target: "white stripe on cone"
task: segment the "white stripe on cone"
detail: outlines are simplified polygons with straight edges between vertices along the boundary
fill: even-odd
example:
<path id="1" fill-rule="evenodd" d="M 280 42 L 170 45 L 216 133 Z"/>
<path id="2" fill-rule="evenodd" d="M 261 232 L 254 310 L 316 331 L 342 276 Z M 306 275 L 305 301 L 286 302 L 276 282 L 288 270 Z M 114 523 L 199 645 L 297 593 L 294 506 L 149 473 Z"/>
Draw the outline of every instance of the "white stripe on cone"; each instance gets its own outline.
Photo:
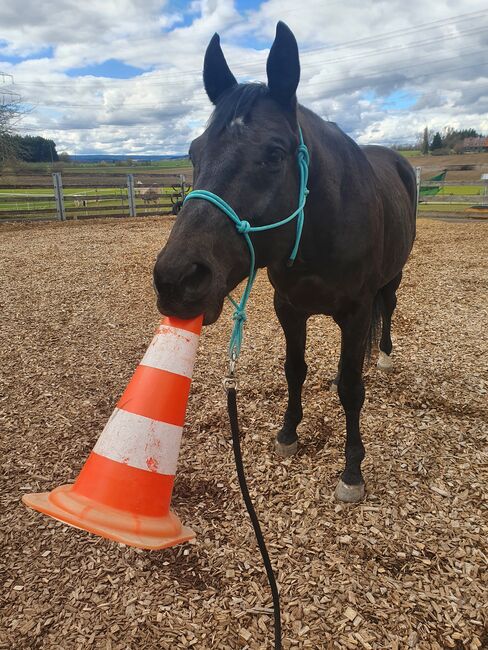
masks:
<path id="1" fill-rule="evenodd" d="M 162 474 L 175 475 L 182 433 L 182 427 L 154 420 L 116 408 L 106 425 L 95 446 L 93 451 L 98 454 L 129 466 Z"/>
<path id="2" fill-rule="evenodd" d="M 161 324 L 158 329 L 154 338 L 142 359 L 141 364 L 159 369 L 164 370 L 190 378 L 192 377 L 193 367 L 199 340 L 199 336 L 191 332 L 170 326 Z"/>

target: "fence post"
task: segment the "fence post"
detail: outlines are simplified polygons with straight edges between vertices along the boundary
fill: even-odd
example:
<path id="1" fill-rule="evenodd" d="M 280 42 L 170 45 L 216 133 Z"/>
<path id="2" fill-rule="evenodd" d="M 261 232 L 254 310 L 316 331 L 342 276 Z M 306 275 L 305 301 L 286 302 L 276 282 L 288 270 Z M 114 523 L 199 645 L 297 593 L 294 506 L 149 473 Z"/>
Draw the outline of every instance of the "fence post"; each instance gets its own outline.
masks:
<path id="1" fill-rule="evenodd" d="M 64 221 L 66 220 L 66 216 L 64 204 L 64 199 L 61 173 L 57 172 L 52 174 L 53 179 L 55 199 L 56 201 L 57 215 L 59 220 Z"/>
<path id="2" fill-rule="evenodd" d="M 184 201 L 185 197 L 185 182 L 186 180 L 184 175 L 182 174 L 180 175 L 181 189 L 181 198 L 182 202 Z"/>
<path id="3" fill-rule="evenodd" d="M 421 178 L 421 167 L 417 167 L 415 168 L 416 178 L 416 211 L 415 215 L 417 219 L 420 198 Z"/>
<path id="4" fill-rule="evenodd" d="M 480 180 L 484 181 L 484 192 L 482 204 L 483 207 L 488 207 L 488 173 L 483 173 Z"/>
<path id="5" fill-rule="evenodd" d="M 136 205 L 135 200 L 134 183 L 134 179 L 133 174 L 128 174 L 127 177 L 128 202 L 129 204 L 129 217 L 136 217 Z"/>

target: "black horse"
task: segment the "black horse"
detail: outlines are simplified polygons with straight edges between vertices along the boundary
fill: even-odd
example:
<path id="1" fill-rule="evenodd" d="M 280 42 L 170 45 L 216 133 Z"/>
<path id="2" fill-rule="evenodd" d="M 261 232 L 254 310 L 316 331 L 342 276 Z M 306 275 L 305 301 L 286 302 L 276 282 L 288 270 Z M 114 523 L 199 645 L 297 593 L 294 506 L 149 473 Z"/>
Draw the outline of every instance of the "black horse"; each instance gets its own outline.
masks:
<path id="1" fill-rule="evenodd" d="M 333 123 L 328 123 L 296 101 L 300 72 L 298 49 L 295 37 L 285 24 L 279 23 L 267 63 L 268 84 L 238 84 L 225 61 L 217 33 L 211 40 L 205 56 L 203 78 L 206 91 L 215 108 L 206 131 L 191 143 L 190 155 L 194 168 L 194 189 L 206 189 L 222 197 L 242 219 L 254 226 L 277 222 L 297 210 L 299 183 L 296 151 L 299 141 L 299 125 L 310 154 L 309 190 L 302 236 L 295 264 L 287 264 L 295 239 L 296 225 L 294 221 L 278 229 L 251 234 L 258 267 L 266 267 L 274 290 L 274 306 L 286 338 L 285 370 L 288 386 L 288 403 L 282 427 L 277 436 L 276 451 L 286 457 L 297 449 L 297 427 L 302 418 L 301 392 L 307 369 L 305 357 L 307 319 L 314 314 L 329 314 L 340 327 L 342 336 L 340 362 L 336 383 L 346 417 L 346 465 L 335 494 L 339 500 L 353 502 L 363 499 L 365 488 L 360 466 L 365 454 L 358 423 L 365 393 L 362 378 L 364 359 L 376 327 L 382 322 L 379 368 L 391 368 L 391 319 L 403 270 L 415 238 L 416 181 L 411 164 L 391 150 L 377 146 L 359 147 Z M 187 200 L 154 267 L 154 283 L 161 313 L 187 319 L 203 312 L 205 325 L 218 320 L 225 296 L 249 274 L 249 249 L 233 223 L 216 207 L 206 200 Z"/>

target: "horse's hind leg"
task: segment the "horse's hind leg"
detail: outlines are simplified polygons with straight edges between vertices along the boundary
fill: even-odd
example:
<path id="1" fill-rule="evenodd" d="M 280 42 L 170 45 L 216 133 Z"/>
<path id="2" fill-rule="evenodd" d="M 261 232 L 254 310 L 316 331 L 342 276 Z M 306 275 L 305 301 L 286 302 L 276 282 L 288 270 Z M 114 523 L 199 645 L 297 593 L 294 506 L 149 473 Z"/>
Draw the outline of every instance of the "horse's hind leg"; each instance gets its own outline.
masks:
<path id="1" fill-rule="evenodd" d="M 382 323 L 382 333 L 379 346 L 380 350 L 379 358 L 376 366 L 381 370 L 388 372 L 393 371 L 393 363 L 390 357 L 392 351 L 391 326 L 392 315 L 397 303 L 396 292 L 400 284 L 402 276 L 401 271 L 394 279 L 380 290 L 382 301 L 381 307 Z"/>
<path id="2" fill-rule="evenodd" d="M 275 310 L 285 335 L 286 343 L 286 350 L 285 371 L 288 387 L 288 403 L 284 418 L 283 426 L 277 435 L 275 446 L 276 453 L 284 458 L 290 456 L 297 452 L 298 437 L 296 430 L 303 417 L 301 394 L 307 371 L 307 366 L 305 362 L 306 326 L 308 315 L 298 311 L 282 301 L 275 292 L 274 301 Z"/>

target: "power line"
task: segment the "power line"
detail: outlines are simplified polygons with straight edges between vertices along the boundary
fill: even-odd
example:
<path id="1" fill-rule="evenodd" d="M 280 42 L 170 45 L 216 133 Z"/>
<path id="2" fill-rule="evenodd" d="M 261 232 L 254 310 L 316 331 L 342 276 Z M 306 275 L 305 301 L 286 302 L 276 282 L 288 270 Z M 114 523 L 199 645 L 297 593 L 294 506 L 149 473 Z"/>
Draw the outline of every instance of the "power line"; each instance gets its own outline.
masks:
<path id="1" fill-rule="evenodd" d="M 444 23 L 452 23 L 463 22 L 477 16 L 486 17 L 486 10 L 480 10 L 480 11 L 465 13 L 425 23 L 421 23 L 414 25 L 409 28 L 402 28 L 388 32 L 382 34 L 344 42 L 338 45 L 329 45 L 307 50 L 303 53 L 320 51 L 328 49 L 341 49 L 345 47 L 354 46 L 362 43 L 375 42 L 389 38 L 394 35 L 404 35 L 412 32 L 417 33 L 426 29 L 431 29 L 433 25 L 442 26 L 452 26 Z"/>
<path id="2" fill-rule="evenodd" d="M 426 29 L 430 29 L 434 26 L 441 27 L 448 27 L 453 26 L 457 23 L 466 21 L 479 16 L 484 18 L 487 12 L 481 11 L 476 11 L 418 24 L 406 29 L 399 29 L 373 36 L 356 39 L 339 44 L 322 46 L 317 48 L 301 51 L 302 62 L 308 55 L 328 50 L 338 50 L 363 44 L 373 44 L 396 35 L 404 36 L 413 33 L 417 33 Z M 161 75 L 161 79 L 167 79 L 168 75 L 174 74 L 178 80 L 175 85 L 181 85 L 181 78 L 193 78 L 201 73 L 200 68 L 185 72 L 173 71 Z M 53 87 L 58 85 L 63 86 L 73 82 L 64 81 L 62 82 L 44 82 L 33 81 L 28 83 L 31 85 L 36 85 Z M 235 67 L 238 70 L 244 70 L 250 67 L 255 67 L 260 64 L 256 62 L 242 63 Z M 95 79 L 111 79 L 108 77 L 92 77 L 88 80 L 92 84 L 96 83 Z M 139 81 L 154 80 L 156 75 L 146 78 L 142 77 Z M 439 40 L 458 37 L 456 34 L 451 36 L 439 37 Z M 117 80 L 112 83 L 126 83 L 127 80 Z M 345 57 L 344 59 L 332 60 L 328 62 L 334 62 L 345 60 L 350 57 Z M 316 65 L 325 63 L 320 59 L 315 64 Z M 305 61 L 307 66 L 314 63 Z M 374 55 L 373 51 L 366 56 Z M 128 80 L 133 82 L 137 77 Z M 358 59 L 364 55 L 359 54 Z M 135 42 L 132 38 L 130 42 Z M 431 42 L 436 42 L 436 38 Z M 166 80 L 166 85 L 170 82 Z"/>
<path id="3" fill-rule="evenodd" d="M 155 111 L 175 107 L 182 106 L 181 100 L 175 100 L 174 102 L 160 103 L 153 102 L 145 104 L 138 102 L 125 102 L 116 107 L 110 107 L 102 104 L 88 103 L 66 103 L 57 101 L 49 102 L 40 102 L 35 105 L 47 108 L 86 108 L 107 109 L 111 111 L 123 109 L 138 108 L 147 108 Z M 353 77 L 348 77 L 347 81 L 351 82 L 355 79 L 362 82 L 382 77 L 420 66 L 428 65 L 431 66 L 458 59 L 464 56 L 475 56 L 485 54 L 485 50 L 468 51 L 464 48 L 458 52 L 456 56 L 434 60 L 430 59 L 421 60 L 405 66 L 395 67 L 389 67 L 387 71 L 379 71 L 366 74 L 359 73 Z M 332 77 L 324 76 L 320 81 L 310 81 L 304 85 L 303 90 L 305 91 L 312 87 L 321 86 L 338 81 L 343 81 L 345 77 Z M 205 98 L 206 96 L 203 89 L 193 93 L 192 99 L 196 100 Z M 435 71 L 436 76 L 442 74 L 448 70 L 444 69 Z M 472 67 L 478 67 L 486 64 L 485 62 L 474 64 Z"/>
<path id="4" fill-rule="evenodd" d="M 406 45 L 398 46 L 391 46 L 370 51 L 363 53 L 352 54 L 347 56 L 334 59 L 328 59 L 318 60 L 314 62 L 305 62 L 307 71 L 314 67 L 318 66 L 322 67 L 331 64 L 335 64 L 353 60 L 361 60 L 389 52 L 396 52 L 408 54 L 409 50 L 426 45 L 431 45 L 459 38 L 463 36 L 486 33 L 488 30 L 488 26 L 464 31 L 443 37 L 432 38 L 420 41 L 412 42 Z M 181 83 L 173 82 L 172 81 L 158 82 L 153 81 L 154 77 L 138 79 L 138 77 L 129 79 L 123 81 L 126 86 L 135 81 L 145 87 L 151 86 L 156 87 L 181 87 Z M 57 83 L 27 82 L 21 82 L 16 85 L 21 87 L 35 85 L 50 87 L 65 87 L 67 83 Z M 98 91 L 102 83 L 105 84 L 105 90 L 110 90 L 114 85 L 122 82 L 122 80 L 113 80 L 106 77 L 96 78 L 102 80 L 94 91 Z M 78 89 L 88 91 L 92 89 L 82 87 Z M 200 81 L 200 75 L 197 80 Z"/>
<path id="5" fill-rule="evenodd" d="M 484 66 L 488 66 L 488 60 L 481 63 L 475 64 L 469 64 L 461 66 L 451 67 L 453 68 L 447 68 L 442 71 L 444 73 L 451 72 L 463 69 L 473 69 Z M 350 90 L 357 90 L 357 83 L 348 87 L 343 87 L 339 89 L 334 89 L 334 93 L 337 94 L 337 93 L 342 94 Z M 439 70 L 431 72 L 425 73 L 421 73 L 416 77 L 421 79 L 434 76 L 439 76 Z M 411 78 L 407 78 L 403 81 L 411 81 Z M 312 98 L 311 102 L 315 101 Z M 369 77 L 365 79 L 372 79 Z"/>
<path id="6" fill-rule="evenodd" d="M 448 61 L 455 60 L 465 56 L 478 55 L 486 54 L 486 50 L 466 51 L 467 48 L 463 48 L 454 56 L 435 60 L 429 59 L 424 59 L 408 65 L 392 68 L 389 67 L 386 71 L 382 71 L 374 72 L 364 75 L 360 72 L 353 77 L 349 77 L 348 80 L 355 79 L 361 80 L 365 79 L 367 80 L 379 76 L 386 76 L 391 73 L 395 73 L 404 70 L 421 66 L 427 65 L 431 66 Z M 323 85 L 324 82 L 342 81 L 344 78 L 343 76 L 334 78 L 325 76 L 322 81 L 312 81 L 306 84 L 305 88 L 307 88 L 318 85 Z M 434 74 L 438 75 L 443 74 L 446 70 L 436 70 Z M 487 62 L 483 62 L 479 64 L 474 64 L 474 66 L 483 65 Z"/>
<path id="7" fill-rule="evenodd" d="M 21 130 L 41 132 L 58 132 L 77 130 L 70 126 L 67 130 L 58 126 L 41 127 L 24 125 Z M 465 69 L 472 69 L 486 65 L 488 65 L 488 61 L 477 64 L 470 64 L 462 66 L 458 66 L 450 68 L 446 68 L 444 72 L 450 72 Z M 144 125 L 138 124 L 123 125 L 123 129 L 136 128 L 140 131 L 144 127 L 154 128 L 161 124 L 157 123 Z M 90 128 L 89 130 L 108 129 L 121 129 L 116 125 L 109 125 L 101 124 Z M 165 143 L 161 143 L 161 146 L 167 146 L 184 147 L 189 146 L 189 142 L 185 143 L 173 143 L 169 144 Z M 438 75 L 437 71 L 423 74 L 420 74 L 421 79 Z M 341 89 L 341 93 L 356 88 L 352 86 L 349 88 L 345 87 Z M 314 100 L 309 100 L 313 103 Z"/>

